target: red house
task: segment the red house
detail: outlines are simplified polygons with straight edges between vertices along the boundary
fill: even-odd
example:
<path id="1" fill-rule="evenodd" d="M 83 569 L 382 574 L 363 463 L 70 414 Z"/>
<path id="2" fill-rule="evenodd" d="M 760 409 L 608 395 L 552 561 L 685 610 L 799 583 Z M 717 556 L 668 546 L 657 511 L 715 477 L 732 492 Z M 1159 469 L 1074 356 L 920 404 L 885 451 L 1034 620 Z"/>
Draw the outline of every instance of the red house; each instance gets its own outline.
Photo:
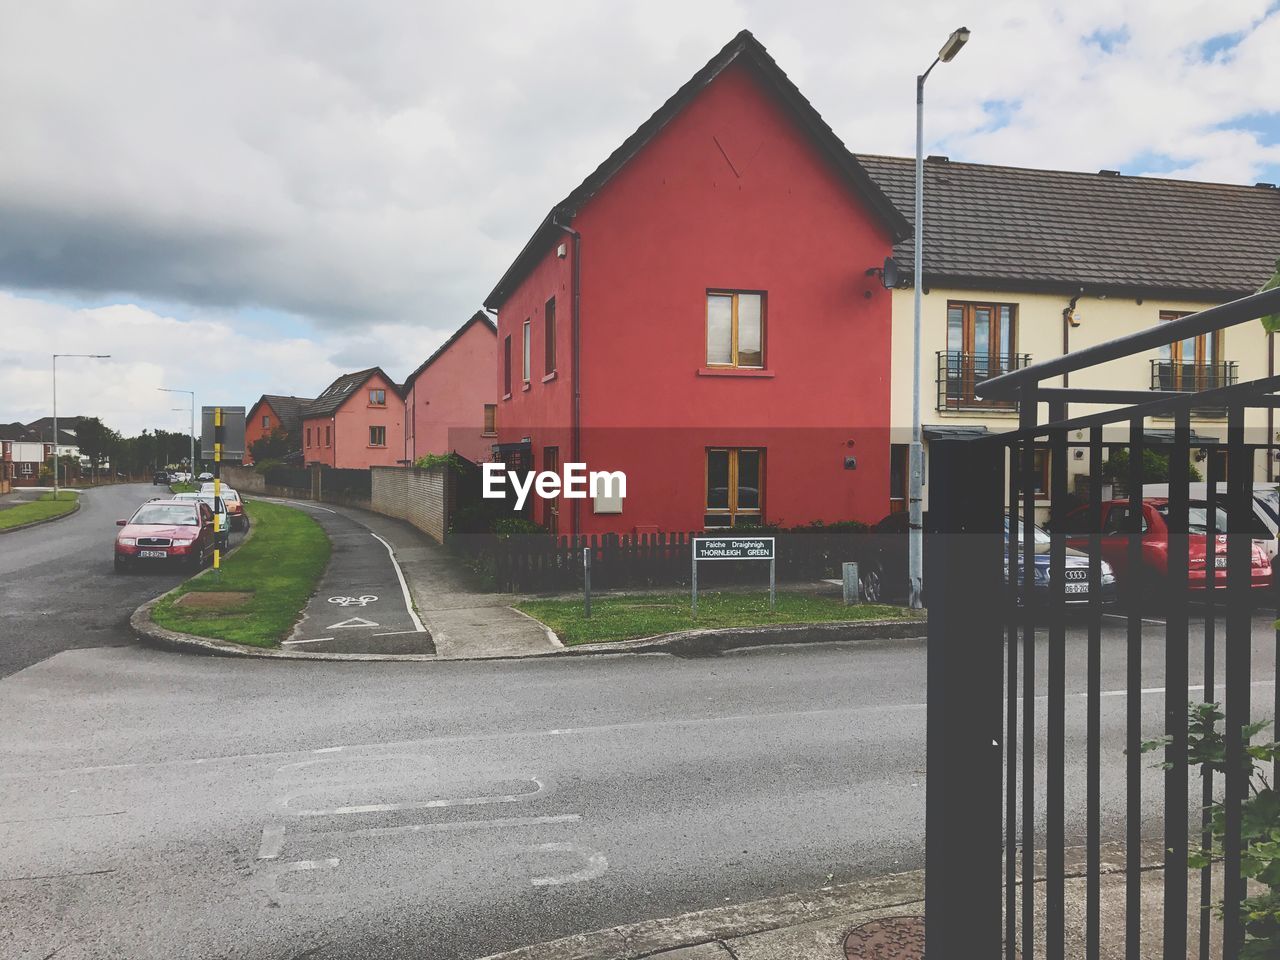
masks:
<path id="1" fill-rule="evenodd" d="M 40 470 L 53 455 L 53 443 L 43 443 L 38 432 L 18 422 L 0 425 L 0 492 L 4 492 L 11 486 L 37 486 L 40 482 Z"/>
<path id="2" fill-rule="evenodd" d="M 496 352 L 496 324 L 479 310 L 408 377 L 404 385 L 405 425 L 404 459 L 410 462 L 428 453 L 440 454 L 454 452 L 472 461 L 489 460 L 490 446 L 496 437 L 496 398 L 493 375 Z"/>
<path id="3" fill-rule="evenodd" d="M 312 398 L 263 394 L 247 413 L 245 425 L 245 455 L 242 462 L 246 465 L 254 463 L 251 451 L 253 443 L 278 431 L 283 431 L 297 438 L 300 431 L 302 410 L 305 406 L 313 402 Z"/>
<path id="4" fill-rule="evenodd" d="M 909 230 L 907 222 L 756 39 L 743 30 L 548 215 L 485 301 L 498 315 L 498 457 L 537 470 L 558 470 L 566 461 L 627 474 L 626 499 L 535 499 L 532 518 L 563 533 L 684 531 L 735 526 L 879 519 L 888 509 L 890 296 L 873 272 Z"/>
<path id="5" fill-rule="evenodd" d="M 375 367 L 338 377 L 314 400 L 304 406 L 301 415 L 303 459 L 306 464 L 319 463 L 338 468 L 366 469 L 372 466 L 391 466 L 401 462 L 404 444 L 404 405 L 399 386 L 379 368 Z"/>

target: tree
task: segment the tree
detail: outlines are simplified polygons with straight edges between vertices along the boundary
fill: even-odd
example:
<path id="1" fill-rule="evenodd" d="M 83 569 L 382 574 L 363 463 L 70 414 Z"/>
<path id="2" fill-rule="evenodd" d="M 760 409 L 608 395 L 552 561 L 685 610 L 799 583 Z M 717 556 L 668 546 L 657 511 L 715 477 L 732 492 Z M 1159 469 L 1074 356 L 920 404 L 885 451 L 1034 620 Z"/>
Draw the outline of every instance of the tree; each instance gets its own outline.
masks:
<path id="1" fill-rule="evenodd" d="M 104 425 L 100 419 L 96 417 L 78 419 L 76 426 L 76 435 L 81 452 L 88 458 L 96 480 L 98 469 L 102 462 L 110 457 L 112 450 L 121 440 L 120 435 Z"/>
<path id="2" fill-rule="evenodd" d="M 1143 484 L 1167 483 L 1169 479 L 1169 458 L 1147 447 L 1143 447 Z M 1126 483 L 1129 475 L 1129 450 L 1125 448 L 1113 450 L 1102 468 L 1103 477 L 1114 482 Z M 1202 479 L 1200 472 L 1195 466 L 1189 464 L 1189 480 L 1194 483 Z"/>
<path id="3" fill-rule="evenodd" d="M 255 463 L 271 460 L 282 460 L 297 447 L 296 438 L 283 428 L 277 428 L 270 433 L 251 443 L 250 451 Z"/>

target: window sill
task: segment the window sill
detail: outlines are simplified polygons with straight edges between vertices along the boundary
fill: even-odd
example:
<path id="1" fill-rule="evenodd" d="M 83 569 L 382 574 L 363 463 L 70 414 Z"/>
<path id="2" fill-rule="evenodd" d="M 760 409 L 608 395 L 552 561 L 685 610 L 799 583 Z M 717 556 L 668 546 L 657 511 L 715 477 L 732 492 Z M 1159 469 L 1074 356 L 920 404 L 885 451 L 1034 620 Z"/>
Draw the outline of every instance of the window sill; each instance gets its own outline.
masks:
<path id="1" fill-rule="evenodd" d="M 721 367 L 703 367 L 696 370 L 697 376 L 722 377 L 760 378 L 772 378 L 776 375 L 773 370 L 764 369 Z"/>
<path id="2" fill-rule="evenodd" d="M 367 446 L 367 449 L 387 449 L 386 445 L 375 445 L 371 444 Z"/>
<path id="3" fill-rule="evenodd" d="M 531 383 L 528 381 L 524 381 L 522 387 L 522 392 L 528 392 L 531 388 Z"/>
<path id="4" fill-rule="evenodd" d="M 368 404 L 367 407 L 369 409 L 386 409 L 388 405 L 384 404 Z"/>
<path id="5" fill-rule="evenodd" d="M 541 383 L 547 383 L 553 381 L 557 379 L 557 371 L 553 371 L 541 378 Z"/>
<path id="6" fill-rule="evenodd" d="M 496 432 L 482 432 L 481 437 L 488 438 L 495 438 L 498 436 Z"/>
<path id="7" fill-rule="evenodd" d="M 512 394 L 509 391 L 502 396 L 503 401 L 509 400 L 512 398 Z"/>

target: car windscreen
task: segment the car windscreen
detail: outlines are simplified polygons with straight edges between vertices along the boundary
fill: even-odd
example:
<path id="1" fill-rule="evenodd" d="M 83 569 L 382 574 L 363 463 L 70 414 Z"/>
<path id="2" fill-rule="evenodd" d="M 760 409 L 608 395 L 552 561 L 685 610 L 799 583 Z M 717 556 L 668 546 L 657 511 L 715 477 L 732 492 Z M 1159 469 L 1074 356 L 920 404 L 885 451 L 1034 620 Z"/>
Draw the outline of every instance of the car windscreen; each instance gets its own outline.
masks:
<path id="1" fill-rule="evenodd" d="M 145 525 L 182 525 L 199 526 L 199 521 L 196 512 L 192 507 L 178 504 L 156 504 L 144 505 L 132 518 L 131 523 Z"/>
<path id="2" fill-rule="evenodd" d="M 1208 530 L 1208 504 L 1192 502 L 1189 506 L 1188 515 L 1188 533 L 1205 535 Z M 1215 510 L 1215 534 L 1223 534 L 1227 532 L 1227 515 L 1224 509 L 1218 506 Z M 1169 515 L 1169 504 L 1165 503 L 1156 506 L 1157 512 L 1167 520 Z"/>
<path id="3" fill-rule="evenodd" d="M 1046 544 L 1050 543 L 1050 534 L 1038 525 L 1033 525 L 1033 542 L 1037 544 Z M 1018 523 L 1018 540 L 1022 542 L 1025 538 L 1025 534 L 1022 522 Z M 1008 536 L 1010 523 L 1009 519 L 1006 515 L 1005 522 L 1005 535 Z"/>

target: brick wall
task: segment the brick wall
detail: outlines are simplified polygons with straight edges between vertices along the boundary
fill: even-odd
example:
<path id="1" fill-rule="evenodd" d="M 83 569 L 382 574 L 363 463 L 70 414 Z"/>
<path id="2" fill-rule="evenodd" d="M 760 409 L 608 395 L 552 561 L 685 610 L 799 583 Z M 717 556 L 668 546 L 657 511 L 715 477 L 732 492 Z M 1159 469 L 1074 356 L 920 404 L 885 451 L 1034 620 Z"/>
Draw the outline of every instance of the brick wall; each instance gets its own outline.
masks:
<path id="1" fill-rule="evenodd" d="M 440 543 L 444 542 L 448 530 L 453 492 L 449 470 L 442 465 L 428 469 L 397 467 L 372 467 L 372 510 L 407 521 Z"/>

